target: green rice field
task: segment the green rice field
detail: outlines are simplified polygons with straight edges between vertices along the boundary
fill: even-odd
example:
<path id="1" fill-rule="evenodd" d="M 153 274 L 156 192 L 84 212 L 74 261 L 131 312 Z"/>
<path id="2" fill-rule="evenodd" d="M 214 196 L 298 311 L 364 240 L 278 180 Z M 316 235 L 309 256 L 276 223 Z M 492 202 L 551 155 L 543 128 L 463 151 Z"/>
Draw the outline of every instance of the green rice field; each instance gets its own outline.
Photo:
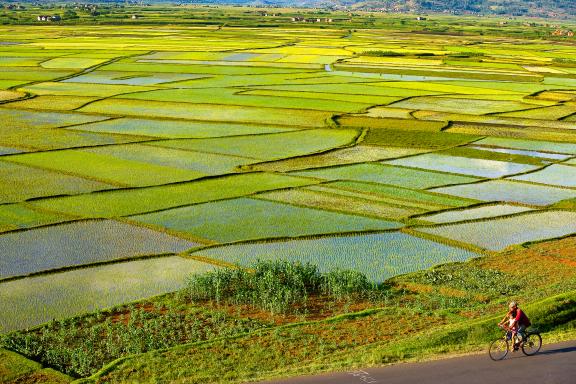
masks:
<path id="1" fill-rule="evenodd" d="M 321 210 L 305 208 L 262 200 L 240 198 L 236 199 L 201 204 L 143 215 L 130 217 L 131 220 L 166 228 L 177 231 L 190 233 L 207 239 L 225 243 L 243 240 L 250 240 L 273 237 L 291 237 L 329 233 L 390 229 L 398 227 L 397 223 L 358 216 L 348 215 Z M 274 211 L 274 215 L 269 214 Z"/>
<path id="2" fill-rule="evenodd" d="M 280 10 L 281 16 L 256 16 L 257 9 L 237 8 L 238 17 L 221 24 L 216 8 L 183 5 L 182 12 L 206 12 L 202 19 L 186 18 L 171 24 L 155 13 L 151 26 L 125 15 L 108 25 L 90 25 L 82 12 L 82 24 L 0 26 L 0 73 L 0 334 L 173 291 L 184 286 L 189 275 L 235 264 L 247 266 L 257 259 L 311 262 L 324 271 L 353 268 L 375 282 L 442 264 L 496 254 L 514 246 L 576 234 L 576 64 L 573 40 L 546 41 L 546 35 L 496 34 L 496 29 L 481 36 L 474 25 L 459 25 L 456 33 L 438 33 L 440 25 L 413 22 L 401 15 L 385 15 L 390 24 L 368 25 L 364 14 L 324 25 L 289 22 L 293 10 Z M 248 16 L 263 24 L 242 26 Z M 155 7 L 140 7 L 148 17 Z"/>

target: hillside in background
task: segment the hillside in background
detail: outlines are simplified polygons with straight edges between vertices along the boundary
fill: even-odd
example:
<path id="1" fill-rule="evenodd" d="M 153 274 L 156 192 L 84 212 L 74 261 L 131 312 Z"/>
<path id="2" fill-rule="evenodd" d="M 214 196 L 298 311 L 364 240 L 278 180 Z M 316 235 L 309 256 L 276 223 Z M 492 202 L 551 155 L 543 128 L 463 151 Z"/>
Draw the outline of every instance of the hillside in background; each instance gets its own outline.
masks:
<path id="1" fill-rule="evenodd" d="M 555 18 L 576 15 L 576 2 L 569 0 L 406 0 L 295 0 L 192 0 L 191 3 L 236 4 L 269 6 L 273 5 L 292 6 L 319 6 L 327 8 L 390 12 L 420 12 L 462 14 L 497 15 L 548 17 Z"/>
<path id="2" fill-rule="evenodd" d="M 576 14 L 576 3 L 570 0 L 511 0 L 507 1 L 501 0 L 411 0 L 407 1 L 391 0 L 380 0 L 370 1 L 351 2 L 354 8 L 407 12 L 431 12 L 454 13 L 468 13 L 494 15 L 535 16 L 556 17 L 564 15 L 572 15 Z"/>
<path id="3" fill-rule="evenodd" d="M 576 13 L 576 2 L 572 0 L 183 0 L 178 2 L 179 6 L 189 4 L 224 5 L 234 5 L 264 7 L 289 7 L 320 8 L 333 10 L 356 11 L 370 11 L 390 13 L 437 13 L 461 15 L 466 14 L 485 16 L 520 16 L 571 19 Z M 134 5 L 175 4 L 170 0 L 152 0 L 132 1 L 112 0 L 76 1 L 64 0 L 57 4 L 67 3 L 76 5 L 100 3 L 117 4 L 121 6 Z M 42 4 L 32 0 L 9 0 L 3 6 L 8 9 L 14 9 L 19 4 Z M 47 3 L 42 5 L 49 7 L 54 4 Z"/>

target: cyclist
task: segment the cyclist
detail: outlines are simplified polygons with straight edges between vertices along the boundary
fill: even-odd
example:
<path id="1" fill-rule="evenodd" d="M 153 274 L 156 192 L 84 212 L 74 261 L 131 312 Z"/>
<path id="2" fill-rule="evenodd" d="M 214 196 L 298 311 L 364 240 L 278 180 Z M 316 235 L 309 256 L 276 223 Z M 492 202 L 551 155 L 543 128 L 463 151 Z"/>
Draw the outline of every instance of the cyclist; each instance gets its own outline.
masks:
<path id="1" fill-rule="evenodd" d="M 509 329 L 513 332 L 512 336 L 512 340 L 514 340 L 515 333 L 516 334 L 520 335 L 520 341 L 514 343 L 514 351 L 518 350 L 525 338 L 525 329 L 532 324 L 524 312 L 518 307 L 518 303 L 516 301 L 512 301 L 509 305 L 509 310 L 505 317 L 498 325 L 502 325 L 509 320 Z"/>

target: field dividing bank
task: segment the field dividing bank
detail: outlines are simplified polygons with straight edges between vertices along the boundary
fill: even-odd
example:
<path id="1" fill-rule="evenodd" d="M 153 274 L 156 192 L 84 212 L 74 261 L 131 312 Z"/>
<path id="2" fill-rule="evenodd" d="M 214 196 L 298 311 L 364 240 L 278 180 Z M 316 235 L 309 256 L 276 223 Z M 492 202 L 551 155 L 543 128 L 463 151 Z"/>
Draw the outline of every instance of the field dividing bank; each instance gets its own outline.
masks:
<path id="1" fill-rule="evenodd" d="M 213 201 L 249 195 L 258 192 L 314 184 L 318 182 L 308 179 L 284 175 L 261 173 L 251 173 L 223 177 L 207 178 L 190 182 L 177 183 L 161 186 L 122 189 L 122 190 L 72 196 L 49 198 L 30 202 L 33 206 L 50 211 L 63 213 L 83 217 L 107 217 L 126 216 Z"/>

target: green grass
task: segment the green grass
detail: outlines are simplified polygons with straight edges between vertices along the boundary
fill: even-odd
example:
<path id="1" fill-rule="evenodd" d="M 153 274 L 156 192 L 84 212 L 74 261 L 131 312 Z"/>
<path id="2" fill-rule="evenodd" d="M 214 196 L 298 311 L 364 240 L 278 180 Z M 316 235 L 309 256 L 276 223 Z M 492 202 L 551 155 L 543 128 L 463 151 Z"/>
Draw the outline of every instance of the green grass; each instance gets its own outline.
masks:
<path id="1" fill-rule="evenodd" d="M 255 199 L 240 198 L 236 199 L 202 204 L 143 215 L 130 217 L 131 220 L 166 228 L 172 230 L 191 234 L 220 242 L 228 242 L 276 237 L 292 237 L 319 234 L 397 228 L 398 224 L 387 221 L 293 206 Z M 274 211 L 274 215 L 269 214 Z"/>
<path id="2" fill-rule="evenodd" d="M 257 320 L 241 319 L 221 311 L 214 311 L 192 308 L 183 313 L 180 302 L 152 303 L 154 309 L 146 308 L 142 305 L 130 305 L 117 307 L 113 310 L 95 313 L 64 321 L 54 321 L 35 329 L 34 334 L 25 331 L 12 333 L 4 338 L 3 344 L 37 360 L 77 377 L 87 376 L 98 371 L 106 363 L 123 356 L 171 347 L 186 342 L 195 342 L 209 340 L 222 335 L 231 335 L 261 328 L 269 325 Z M 113 320 L 116 314 L 126 319 L 126 323 Z M 78 323 L 84 324 L 80 329 L 76 328 Z M 9 361 L 10 367 L 15 363 Z M 120 338 L 123 343 L 117 343 Z"/>
<path id="3" fill-rule="evenodd" d="M 93 383 L 101 379 L 116 381 L 130 380 L 150 380 L 169 381 L 184 377 L 194 383 L 216 379 L 218 383 L 255 380 L 361 366 L 371 366 L 417 358 L 421 359 L 448 352 L 459 352 L 484 350 L 487 344 L 501 334 L 495 324 L 500 320 L 497 316 L 488 315 L 478 319 L 456 322 L 431 329 L 425 326 L 425 321 L 439 321 L 438 317 L 417 310 L 403 311 L 378 310 L 345 315 L 322 321 L 299 324 L 201 343 L 180 346 L 157 353 L 142 354 L 116 361 L 82 383 Z M 574 291 L 532 303 L 524 309 L 537 321 L 542 331 L 561 330 L 574 315 Z M 347 324 L 373 329 L 388 328 L 402 335 L 395 338 L 379 333 L 372 341 L 362 341 L 363 332 L 357 331 L 347 337 L 351 331 Z M 396 319 L 396 327 L 388 323 L 392 318 Z M 190 359 L 195 359 L 197 364 L 189 365 Z M 223 367 L 235 366 L 234 371 Z M 275 358 L 269 358 L 272 350 Z"/>
<path id="4" fill-rule="evenodd" d="M 309 110 L 298 110 L 228 105 L 228 106 L 205 104 L 197 104 L 133 100 L 114 100 L 108 99 L 93 103 L 79 110 L 85 112 L 132 116 L 167 118 L 175 118 L 208 121 L 216 121 L 238 123 L 272 124 L 281 125 L 311 127 L 324 127 L 326 119 L 330 118 L 332 114 L 328 112 Z"/>
<path id="5" fill-rule="evenodd" d="M 38 363 L 28 359 L 14 352 L 4 349 L 0 349 L 0 379 L 3 383 L 31 373 L 40 370 L 42 366 Z"/>
<path id="6" fill-rule="evenodd" d="M 66 197 L 57 197 L 33 202 L 33 205 L 44 209 L 86 217 L 108 217 L 132 215 L 140 213 L 211 201 L 243 196 L 262 191 L 314 184 L 314 181 L 290 176 L 260 173 L 240 175 L 210 179 L 172 185 L 115 191 Z"/>
<path id="7" fill-rule="evenodd" d="M 126 160 L 114 157 L 81 150 L 68 150 L 66 151 L 35 153 L 11 156 L 8 160 L 16 163 L 58 171 L 120 186 L 143 186 L 190 180 L 204 176 L 206 174 L 196 171 L 176 168 L 131 160 Z"/>
<path id="8" fill-rule="evenodd" d="M 174 140 L 153 142 L 153 145 L 187 150 L 193 150 L 245 157 L 264 160 L 271 160 L 304 155 L 323 151 L 352 144 L 359 134 L 357 130 L 349 129 L 344 130 L 336 129 L 317 129 L 271 134 L 266 134 L 254 136 L 239 136 L 235 137 L 189 140 Z"/>

